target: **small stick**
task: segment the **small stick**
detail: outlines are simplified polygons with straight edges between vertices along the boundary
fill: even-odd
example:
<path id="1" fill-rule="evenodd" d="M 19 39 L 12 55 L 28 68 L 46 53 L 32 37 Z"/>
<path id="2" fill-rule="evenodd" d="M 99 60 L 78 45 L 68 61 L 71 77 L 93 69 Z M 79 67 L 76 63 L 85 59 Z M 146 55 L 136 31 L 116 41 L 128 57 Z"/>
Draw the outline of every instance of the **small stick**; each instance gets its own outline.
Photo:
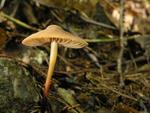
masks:
<path id="1" fill-rule="evenodd" d="M 121 4 L 120 13 L 120 48 L 121 46 L 120 50 L 117 61 L 117 70 L 120 76 L 120 85 L 123 86 L 124 86 L 124 81 L 123 78 L 124 80 L 122 69 L 122 62 L 124 50 L 124 42 L 125 44 L 123 35 L 124 33 L 124 27 L 123 23 L 124 17 L 124 0 L 120 0 L 120 6 Z"/>
<path id="2" fill-rule="evenodd" d="M 21 21 L 10 16 L 4 13 L 1 13 L 2 16 L 7 19 L 25 28 L 35 31 L 39 31 L 40 30 L 27 24 Z"/>
<path id="3" fill-rule="evenodd" d="M 2 9 L 4 7 L 6 0 L 1 0 L 0 5 L 0 9 Z"/>

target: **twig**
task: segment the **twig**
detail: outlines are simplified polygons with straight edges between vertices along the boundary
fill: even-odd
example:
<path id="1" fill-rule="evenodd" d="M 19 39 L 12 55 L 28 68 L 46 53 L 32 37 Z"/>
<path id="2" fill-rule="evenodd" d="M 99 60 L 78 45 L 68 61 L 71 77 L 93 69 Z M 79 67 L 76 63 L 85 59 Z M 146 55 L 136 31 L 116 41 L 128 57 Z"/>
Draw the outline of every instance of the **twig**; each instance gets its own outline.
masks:
<path id="1" fill-rule="evenodd" d="M 99 54 L 93 49 L 87 46 L 88 47 L 83 48 L 83 50 L 86 49 L 96 56 L 97 57 L 99 58 Z"/>
<path id="2" fill-rule="evenodd" d="M 16 14 L 20 5 L 21 1 L 22 0 L 14 0 L 15 6 L 14 4 L 14 9 L 13 9 L 11 14 L 9 15 L 12 17 L 14 17 Z"/>
<path id="3" fill-rule="evenodd" d="M 33 9 L 31 5 L 26 1 L 22 1 L 24 6 L 22 9 L 26 17 L 28 23 L 33 24 L 37 24 L 38 22 L 38 21 L 33 12 Z"/>
<path id="4" fill-rule="evenodd" d="M 108 43 L 106 42 L 110 43 L 108 42 L 114 42 L 119 41 L 121 40 L 117 37 L 108 38 L 110 37 L 103 37 L 105 38 L 93 39 L 83 39 L 89 43 Z M 146 37 L 150 37 L 150 35 L 142 35 L 144 36 L 138 35 L 134 35 L 136 36 L 125 37 L 123 37 L 127 39 L 126 40 L 140 39 L 141 38 Z"/>
<path id="5" fill-rule="evenodd" d="M 93 88 L 94 87 L 90 88 L 87 89 L 91 89 L 94 90 L 92 89 L 96 90 L 100 90 L 99 86 L 100 87 L 103 87 L 119 95 L 132 100 L 137 101 L 139 101 L 137 99 L 133 97 L 118 91 L 116 90 L 118 89 L 115 89 L 105 84 L 101 83 L 97 84 L 97 87 Z M 92 84 L 96 84 L 91 80 L 90 81 Z"/>
<path id="6" fill-rule="evenodd" d="M 0 5 L 0 9 L 2 9 L 4 7 L 6 0 L 1 0 Z"/>
<path id="7" fill-rule="evenodd" d="M 84 12 L 80 12 L 80 16 L 82 20 L 83 19 L 85 22 L 89 23 L 100 26 L 110 29 L 115 30 L 117 29 L 113 26 L 102 23 L 98 22 L 94 20 L 93 20 L 87 16 Z"/>
<path id="8" fill-rule="evenodd" d="M 136 101 L 139 101 L 137 99 L 133 97 L 118 91 L 117 90 L 117 89 L 112 88 L 109 86 L 108 88 L 108 86 L 104 84 L 101 84 L 99 85 L 107 89 L 108 89 L 113 92 L 126 98 Z"/>
<path id="9" fill-rule="evenodd" d="M 124 50 L 124 36 L 123 38 L 124 31 L 124 27 L 123 23 L 124 17 L 124 0 L 120 0 L 120 6 L 121 4 L 120 13 L 120 45 L 121 49 L 120 47 L 120 52 L 118 56 L 117 63 L 117 70 L 120 76 L 120 85 L 123 86 L 124 84 L 123 77 L 122 66 L 122 62 Z"/>
<path id="10" fill-rule="evenodd" d="M 39 31 L 40 30 L 27 24 L 21 21 L 10 16 L 4 13 L 1 13 L 2 16 L 7 19 L 25 28 L 35 31 Z"/>
<path id="11" fill-rule="evenodd" d="M 92 53 L 87 49 L 85 48 L 84 50 L 87 55 L 98 68 L 101 68 L 101 66 L 98 59 L 96 55 Z"/>

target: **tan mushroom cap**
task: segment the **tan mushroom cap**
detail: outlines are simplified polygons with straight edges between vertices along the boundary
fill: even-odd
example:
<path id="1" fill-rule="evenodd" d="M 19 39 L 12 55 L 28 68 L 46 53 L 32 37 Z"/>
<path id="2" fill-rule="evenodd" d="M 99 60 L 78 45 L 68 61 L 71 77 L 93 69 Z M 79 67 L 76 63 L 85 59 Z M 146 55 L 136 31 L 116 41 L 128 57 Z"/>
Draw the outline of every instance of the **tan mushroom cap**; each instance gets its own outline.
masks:
<path id="1" fill-rule="evenodd" d="M 33 34 L 26 38 L 22 41 L 23 44 L 29 46 L 40 46 L 44 44 L 51 43 L 53 41 L 55 41 L 60 44 L 66 47 L 73 48 L 81 48 L 88 45 L 86 41 L 85 41 L 79 37 L 71 34 L 71 33 L 65 31 L 60 27 L 56 25 L 51 25 L 49 26 L 44 30 L 39 31 L 39 32 Z"/>

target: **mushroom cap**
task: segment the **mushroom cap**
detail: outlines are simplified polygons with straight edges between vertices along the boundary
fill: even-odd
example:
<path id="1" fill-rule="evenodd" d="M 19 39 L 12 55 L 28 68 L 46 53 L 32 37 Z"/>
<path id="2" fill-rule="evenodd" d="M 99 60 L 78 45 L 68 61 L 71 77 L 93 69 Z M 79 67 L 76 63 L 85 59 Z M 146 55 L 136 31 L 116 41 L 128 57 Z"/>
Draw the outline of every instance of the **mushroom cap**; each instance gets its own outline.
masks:
<path id="1" fill-rule="evenodd" d="M 71 34 L 71 33 L 65 31 L 60 27 L 56 25 L 51 25 L 49 26 L 45 29 L 31 35 L 26 38 L 22 41 L 22 44 L 29 46 L 42 46 L 40 45 L 51 43 L 53 41 L 54 41 L 66 47 L 73 48 L 81 48 L 88 45 L 88 43 L 79 37 Z"/>

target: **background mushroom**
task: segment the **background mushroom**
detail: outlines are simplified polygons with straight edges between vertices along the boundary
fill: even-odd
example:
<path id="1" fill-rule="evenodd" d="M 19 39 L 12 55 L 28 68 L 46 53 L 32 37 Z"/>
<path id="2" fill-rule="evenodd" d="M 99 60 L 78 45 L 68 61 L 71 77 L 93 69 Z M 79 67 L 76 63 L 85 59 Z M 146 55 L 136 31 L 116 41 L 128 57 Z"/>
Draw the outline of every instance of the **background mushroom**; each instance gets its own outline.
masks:
<path id="1" fill-rule="evenodd" d="M 57 56 L 58 48 L 58 44 L 60 44 L 66 47 L 73 48 L 81 48 L 88 45 L 86 41 L 85 41 L 79 37 L 71 34 L 71 33 L 65 31 L 60 27 L 56 25 L 52 25 L 48 26 L 45 30 L 42 30 L 38 32 L 33 34 L 26 38 L 22 41 L 22 44 L 29 46 L 40 46 L 44 44 L 51 43 L 51 49 L 49 65 L 47 76 L 44 88 L 44 95 L 47 96 L 48 94 L 49 89 L 51 84 L 51 81 L 55 65 Z"/>

